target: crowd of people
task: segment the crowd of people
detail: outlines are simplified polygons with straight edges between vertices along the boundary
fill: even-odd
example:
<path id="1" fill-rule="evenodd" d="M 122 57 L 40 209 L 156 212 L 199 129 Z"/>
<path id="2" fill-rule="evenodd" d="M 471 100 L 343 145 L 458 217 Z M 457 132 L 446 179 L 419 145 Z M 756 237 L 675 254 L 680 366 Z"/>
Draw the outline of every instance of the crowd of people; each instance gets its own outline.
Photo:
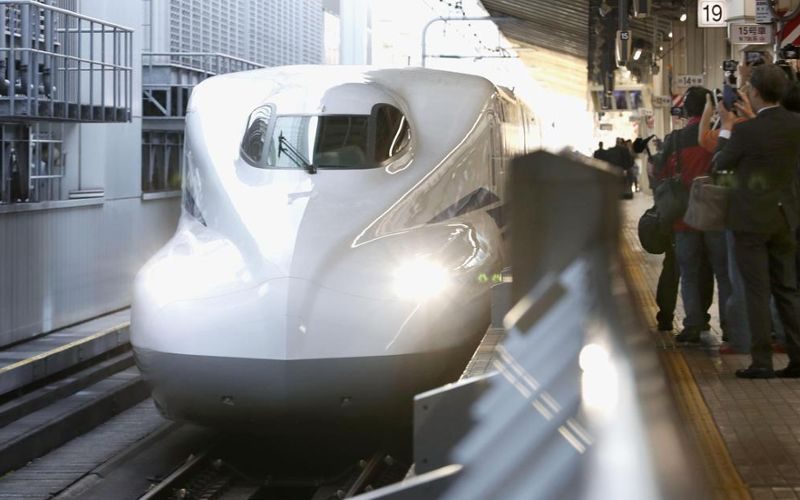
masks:
<path id="1" fill-rule="evenodd" d="M 636 156 L 646 150 L 646 140 L 638 139 L 635 142 L 618 137 L 614 146 L 608 149 L 604 149 L 604 143 L 600 142 L 599 147 L 593 154 L 594 158 L 608 162 L 610 164 L 619 168 L 623 171 L 623 178 L 625 187 L 623 192 L 632 194 L 641 190 L 639 182 L 640 171 L 635 160 Z"/>
<path id="2" fill-rule="evenodd" d="M 673 331 L 673 317 L 679 289 L 685 311 L 682 331 L 675 337 L 678 343 L 719 345 L 720 353 L 751 353 L 751 365 L 735 373 L 740 378 L 800 378 L 800 288 L 798 284 L 798 248 L 800 217 L 800 85 L 794 72 L 778 65 L 766 64 L 755 67 L 740 66 L 740 98 L 730 110 L 721 102 L 715 105 L 711 90 L 694 86 L 685 93 L 683 108 L 686 126 L 667 135 L 648 167 L 652 188 L 677 175 L 688 190 L 696 177 L 725 175 L 730 184 L 729 206 L 724 231 L 699 231 L 680 218 L 671 226 L 672 243 L 665 255 L 656 295 L 659 330 Z M 722 338 L 717 338 L 710 330 L 708 312 L 713 300 L 714 280 L 717 288 Z M 789 364 L 776 371 L 773 365 L 773 352 L 777 349 L 788 353 Z M 613 163 L 611 152 L 624 156 L 626 146 L 619 142 L 600 158 Z M 716 112 L 718 126 L 711 126 Z M 784 337 L 777 345 L 775 335 Z"/>

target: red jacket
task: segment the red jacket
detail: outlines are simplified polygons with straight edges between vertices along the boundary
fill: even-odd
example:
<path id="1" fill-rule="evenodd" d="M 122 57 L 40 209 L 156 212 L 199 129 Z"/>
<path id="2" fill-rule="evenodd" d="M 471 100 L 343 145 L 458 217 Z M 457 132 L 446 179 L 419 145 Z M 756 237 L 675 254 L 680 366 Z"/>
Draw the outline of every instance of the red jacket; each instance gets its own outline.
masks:
<path id="1" fill-rule="evenodd" d="M 660 180 L 674 176 L 677 170 L 677 150 L 680 149 L 681 169 L 681 179 L 688 191 L 694 178 L 710 175 L 713 155 L 698 144 L 698 133 L 700 117 L 694 117 L 689 119 L 685 127 L 672 133 L 664 142 L 664 154 L 666 159 L 663 169 L 655 175 Z M 674 223 L 673 230 L 677 232 L 690 231 L 697 231 L 685 223 L 682 218 Z M 677 136 L 674 140 L 672 135 Z"/>

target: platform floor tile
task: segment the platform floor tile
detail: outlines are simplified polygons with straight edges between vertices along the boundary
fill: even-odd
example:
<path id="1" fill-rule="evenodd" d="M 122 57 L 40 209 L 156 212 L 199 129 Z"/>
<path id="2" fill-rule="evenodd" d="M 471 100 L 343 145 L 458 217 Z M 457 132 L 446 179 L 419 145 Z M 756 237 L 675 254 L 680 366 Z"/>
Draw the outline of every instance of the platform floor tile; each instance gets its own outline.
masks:
<path id="1" fill-rule="evenodd" d="M 673 341 L 673 334 L 653 332 L 654 343 L 661 349 L 678 351 L 686 362 L 696 385 L 727 449 L 728 456 L 753 499 L 800 499 L 800 380 L 771 379 L 767 380 L 741 380 L 734 376 L 735 370 L 749 365 L 749 355 L 720 355 L 716 348 L 690 347 L 677 347 Z M 639 192 L 636 199 L 622 204 L 623 226 L 623 254 L 627 254 L 625 266 L 637 266 L 647 285 L 652 303 L 663 256 L 648 255 L 639 245 L 636 227 L 639 217 L 652 203 L 652 197 Z M 712 329 L 719 333 L 719 318 L 716 300 L 711 311 Z M 774 363 L 777 368 L 783 367 L 788 360 L 785 354 L 775 354 Z M 676 333 L 683 318 L 683 309 L 680 300 L 676 313 Z M 651 330 L 655 330 L 655 318 L 647 318 Z"/>

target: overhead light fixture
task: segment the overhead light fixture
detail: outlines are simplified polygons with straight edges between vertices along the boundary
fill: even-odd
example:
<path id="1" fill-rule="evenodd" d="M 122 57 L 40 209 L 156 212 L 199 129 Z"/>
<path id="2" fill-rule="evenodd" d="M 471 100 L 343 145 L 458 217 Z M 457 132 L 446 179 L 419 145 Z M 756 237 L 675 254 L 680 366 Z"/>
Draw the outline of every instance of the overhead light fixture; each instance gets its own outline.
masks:
<path id="1" fill-rule="evenodd" d="M 663 46 L 659 46 L 659 51 L 663 51 L 664 50 Z"/>
<path id="2" fill-rule="evenodd" d="M 636 48 L 633 55 L 633 60 L 639 60 L 639 57 L 640 59 L 642 53 L 642 49 L 640 48 Z"/>
<path id="3" fill-rule="evenodd" d="M 668 34 L 668 38 L 672 39 L 673 37 L 673 33 L 671 30 Z"/>
<path id="4" fill-rule="evenodd" d="M 686 12 L 683 12 L 679 18 L 680 22 L 685 22 L 687 20 L 687 16 Z"/>

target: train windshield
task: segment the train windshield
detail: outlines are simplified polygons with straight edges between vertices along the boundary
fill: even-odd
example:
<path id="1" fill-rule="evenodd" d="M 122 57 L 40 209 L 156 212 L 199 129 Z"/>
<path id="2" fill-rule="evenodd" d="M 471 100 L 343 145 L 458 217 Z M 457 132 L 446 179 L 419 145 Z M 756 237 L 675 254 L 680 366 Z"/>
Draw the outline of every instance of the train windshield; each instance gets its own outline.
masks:
<path id="1" fill-rule="evenodd" d="M 286 153 L 286 145 L 295 150 L 315 168 L 326 169 L 363 169 L 379 167 L 389 159 L 402 153 L 409 145 L 411 134 L 407 120 L 400 110 L 388 104 L 378 104 L 370 115 L 277 115 L 271 120 L 272 115 L 256 111 L 252 115 L 242 146 L 242 155 L 251 165 L 264 168 L 300 168 L 299 162 Z"/>

